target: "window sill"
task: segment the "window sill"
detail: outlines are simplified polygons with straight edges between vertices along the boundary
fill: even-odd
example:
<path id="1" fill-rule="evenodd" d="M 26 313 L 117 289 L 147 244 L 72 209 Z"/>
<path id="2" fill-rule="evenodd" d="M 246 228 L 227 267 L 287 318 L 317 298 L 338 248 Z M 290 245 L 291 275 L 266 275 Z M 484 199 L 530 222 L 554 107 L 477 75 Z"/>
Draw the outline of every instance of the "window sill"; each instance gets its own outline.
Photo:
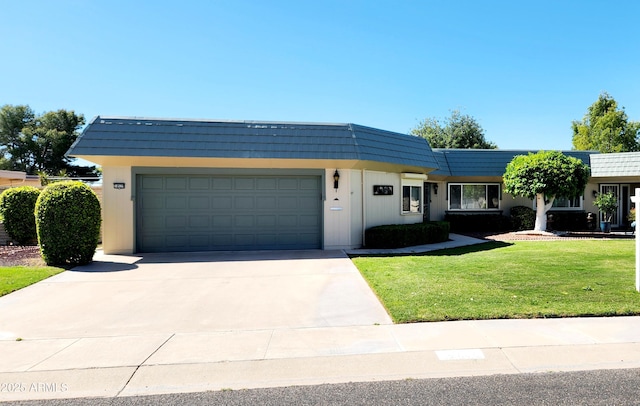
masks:
<path id="1" fill-rule="evenodd" d="M 502 214 L 504 210 L 496 209 L 455 209 L 453 210 L 446 210 L 445 213 L 450 214 Z"/>

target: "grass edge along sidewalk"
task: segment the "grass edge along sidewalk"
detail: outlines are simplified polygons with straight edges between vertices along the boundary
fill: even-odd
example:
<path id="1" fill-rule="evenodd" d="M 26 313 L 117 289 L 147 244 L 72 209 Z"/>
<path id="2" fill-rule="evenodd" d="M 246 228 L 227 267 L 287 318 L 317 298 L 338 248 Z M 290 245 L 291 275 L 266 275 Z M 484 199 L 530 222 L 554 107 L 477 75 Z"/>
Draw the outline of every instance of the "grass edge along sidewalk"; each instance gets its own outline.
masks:
<path id="1" fill-rule="evenodd" d="M 17 266 L 0 266 L 0 297 L 8 294 L 60 273 L 64 271 L 64 269 L 55 267 L 45 266 L 15 265 Z"/>
<path id="2" fill-rule="evenodd" d="M 373 257 L 354 257 L 353 261 L 396 323 L 455 320 L 634 315 L 640 314 L 640 294 L 635 289 L 635 245 L 633 240 L 571 240 L 567 241 L 538 241 L 490 242 L 473 246 L 441 250 L 417 256 Z"/>

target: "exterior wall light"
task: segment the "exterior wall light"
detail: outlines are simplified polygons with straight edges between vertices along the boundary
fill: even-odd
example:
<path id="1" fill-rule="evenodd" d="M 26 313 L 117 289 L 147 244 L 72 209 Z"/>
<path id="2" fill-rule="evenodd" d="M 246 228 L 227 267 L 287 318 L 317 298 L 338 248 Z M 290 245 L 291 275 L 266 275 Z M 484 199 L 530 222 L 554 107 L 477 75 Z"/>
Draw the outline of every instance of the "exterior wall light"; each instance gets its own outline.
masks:
<path id="1" fill-rule="evenodd" d="M 333 176 L 334 182 L 334 188 L 337 192 L 339 185 L 339 181 L 340 175 L 337 169 L 336 169 Z"/>
<path id="2" fill-rule="evenodd" d="M 438 185 L 436 184 L 435 183 L 433 187 L 434 191 L 434 194 L 437 195 L 438 193 Z"/>

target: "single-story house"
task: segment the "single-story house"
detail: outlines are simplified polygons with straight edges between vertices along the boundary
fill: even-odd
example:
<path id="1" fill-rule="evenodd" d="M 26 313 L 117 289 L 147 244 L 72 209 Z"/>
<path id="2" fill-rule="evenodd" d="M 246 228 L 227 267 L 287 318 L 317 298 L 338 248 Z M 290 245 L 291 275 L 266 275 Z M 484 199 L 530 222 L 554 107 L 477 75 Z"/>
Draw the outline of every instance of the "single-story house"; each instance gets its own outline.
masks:
<path id="1" fill-rule="evenodd" d="M 432 150 L 427 141 L 421 138 L 353 124 L 333 124 L 243 121 L 161 119 L 98 116 L 91 121 L 67 154 L 102 165 L 103 174 L 103 246 L 105 253 L 124 254 L 140 252 L 283 249 L 331 249 L 358 248 L 364 245 L 364 231 L 369 227 L 385 224 L 404 224 L 443 219 L 447 212 L 506 212 L 514 205 L 532 205 L 531 200 L 511 197 L 503 192 L 502 177 L 506 164 L 516 155 L 528 151 L 482 150 Z M 606 174 L 596 169 L 584 197 L 558 200 L 558 209 L 595 211 L 591 190 L 605 190 L 616 185 L 622 199 L 640 179 L 640 170 L 637 166 Z M 595 159 L 593 153 L 573 151 L 567 153 L 593 165 L 609 165 L 609 160 Z"/>
<path id="2" fill-rule="evenodd" d="M 0 170 L 0 190 L 2 190 L 13 187 L 26 186 L 30 186 L 39 187 L 41 184 L 39 176 L 35 175 L 27 175 L 26 172 L 6 170 Z"/>

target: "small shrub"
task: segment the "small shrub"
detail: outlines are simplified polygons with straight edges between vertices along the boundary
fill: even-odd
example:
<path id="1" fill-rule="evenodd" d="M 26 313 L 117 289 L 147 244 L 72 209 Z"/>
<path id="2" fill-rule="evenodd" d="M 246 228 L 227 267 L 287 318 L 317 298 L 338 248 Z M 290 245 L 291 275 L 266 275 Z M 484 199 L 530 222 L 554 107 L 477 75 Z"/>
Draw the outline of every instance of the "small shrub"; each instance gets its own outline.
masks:
<path id="1" fill-rule="evenodd" d="M 64 181 L 51 184 L 44 189 L 37 201 L 35 211 L 38 238 L 43 258 L 48 265 L 68 267 L 77 265 L 81 265 L 91 262 L 99 241 L 101 217 L 99 200 L 91 188 L 78 181 Z"/>
<path id="2" fill-rule="evenodd" d="M 5 190 L 0 196 L 0 215 L 3 219 L 4 226 L 7 233 L 10 237 L 21 245 L 34 244 L 37 238 L 34 210 L 40 192 L 37 188 L 30 186 L 23 186 Z"/>
<path id="3" fill-rule="evenodd" d="M 440 222 L 432 222 L 412 224 L 386 225 L 378 226 L 370 228 L 365 231 L 366 248 L 399 248 L 440 242 L 447 241 L 449 237 L 449 222 L 438 221 Z"/>
<path id="4" fill-rule="evenodd" d="M 515 206 L 510 209 L 510 214 L 511 218 L 512 226 L 514 230 L 534 230 L 536 214 L 532 208 L 524 206 Z"/>

